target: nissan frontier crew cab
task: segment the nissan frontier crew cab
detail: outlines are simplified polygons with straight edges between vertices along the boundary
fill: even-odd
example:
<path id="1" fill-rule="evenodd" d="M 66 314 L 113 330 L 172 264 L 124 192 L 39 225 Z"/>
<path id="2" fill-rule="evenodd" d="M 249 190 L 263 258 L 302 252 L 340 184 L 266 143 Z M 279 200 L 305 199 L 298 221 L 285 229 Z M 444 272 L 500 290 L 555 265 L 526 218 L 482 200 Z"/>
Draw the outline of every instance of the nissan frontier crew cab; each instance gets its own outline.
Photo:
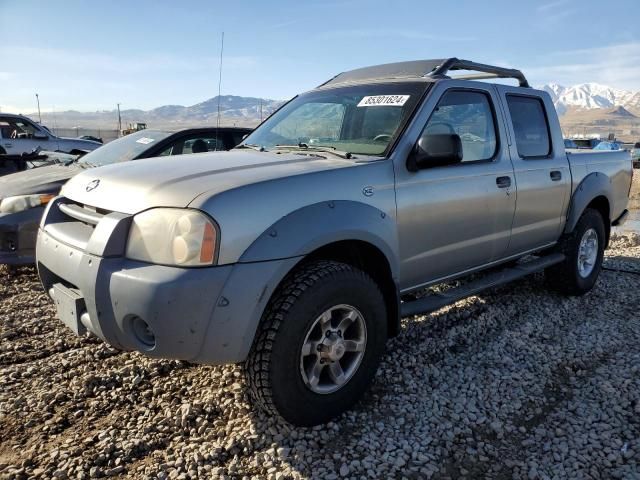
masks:
<path id="1" fill-rule="evenodd" d="M 159 163 L 147 159 L 89 170 L 74 177 L 48 205 L 37 234 L 37 263 L 41 281 L 57 307 L 59 318 L 76 333 L 90 332 L 116 347 L 160 358 L 180 359 L 205 364 L 244 362 L 250 395 L 259 406 L 297 425 L 312 425 L 327 421 L 350 407 L 362 395 L 375 374 L 388 337 L 398 334 L 400 318 L 434 311 L 459 299 L 538 271 L 544 271 L 549 285 L 564 294 L 583 295 L 596 283 L 612 226 L 624 222 L 632 174 L 631 156 L 625 150 L 566 154 L 561 129 L 549 94 L 530 88 L 522 72 L 452 58 L 380 65 L 342 73 L 316 88 L 289 101 L 230 152 L 196 154 Z M 424 296 L 411 293 L 457 278 L 461 286 Z M 515 78 L 519 86 L 498 85 L 477 80 Z"/>

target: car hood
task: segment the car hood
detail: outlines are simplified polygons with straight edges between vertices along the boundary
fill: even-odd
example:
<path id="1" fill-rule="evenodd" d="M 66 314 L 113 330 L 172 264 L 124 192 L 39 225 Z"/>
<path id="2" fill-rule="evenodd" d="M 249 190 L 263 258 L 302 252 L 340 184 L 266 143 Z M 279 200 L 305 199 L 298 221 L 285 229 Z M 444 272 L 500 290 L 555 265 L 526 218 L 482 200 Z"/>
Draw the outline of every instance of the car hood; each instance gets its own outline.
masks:
<path id="1" fill-rule="evenodd" d="M 72 142 L 75 142 L 79 144 L 84 144 L 88 146 L 100 146 L 104 145 L 100 143 L 92 140 L 76 138 L 72 137 L 57 137 L 61 140 Z"/>
<path id="2" fill-rule="evenodd" d="M 61 186 L 69 179 L 79 172 L 86 169 L 76 163 L 68 165 L 61 165 L 61 164 L 39 167 L 7 175 L 0 178 L 0 198 L 4 198 L 16 195 L 44 193 L 52 193 L 57 194 Z"/>
<path id="3" fill-rule="evenodd" d="M 289 153 L 281 154 L 243 150 L 228 151 L 146 159 L 100 167 L 80 173 L 64 186 L 61 194 L 75 201 L 103 209 L 131 214 L 153 207 L 185 207 L 198 196 L 205 194 L 212 196 L 224 191 L 267 180 L 317 171 L 353 166 L 355 161 L 336 157 Z"/>

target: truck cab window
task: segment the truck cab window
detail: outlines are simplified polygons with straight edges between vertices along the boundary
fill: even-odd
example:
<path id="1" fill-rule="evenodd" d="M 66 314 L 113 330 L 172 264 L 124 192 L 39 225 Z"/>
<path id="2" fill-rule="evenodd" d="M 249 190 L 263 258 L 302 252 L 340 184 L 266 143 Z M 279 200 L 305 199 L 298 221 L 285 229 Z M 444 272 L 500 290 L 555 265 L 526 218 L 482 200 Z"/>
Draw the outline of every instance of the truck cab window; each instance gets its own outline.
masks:
<path id="1" fill-rule="evenodd" d="M 507 95 L 507 101 L 515 135 L 517 149 L 520 156 L 525 159 L 530 158 L 543 158 L 548 156 L 551 151 L 551 145 L 548 124 L 542 101 L 538 98 L 514 95 Z"/>
<path id="2" fill-rule="evenodd" d="M 477 91 L 451 90 L 443 95 L 425 127 L 421 135 L 456 134 L 460 137 L 463 149 L 463 157 L 462 162 L 467 162 L 489 160 L 495 155 L 497 146 L 497 138 L 492 108 L 488 95 Z"/>

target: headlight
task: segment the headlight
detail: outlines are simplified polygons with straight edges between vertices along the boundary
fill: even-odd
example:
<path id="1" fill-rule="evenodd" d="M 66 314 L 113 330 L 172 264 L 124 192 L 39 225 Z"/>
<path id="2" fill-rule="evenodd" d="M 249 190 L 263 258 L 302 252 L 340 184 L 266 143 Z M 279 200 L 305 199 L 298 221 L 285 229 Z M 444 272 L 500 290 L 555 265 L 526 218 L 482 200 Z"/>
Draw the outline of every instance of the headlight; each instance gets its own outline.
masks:
<path id="1" fill-rule="evenodd" d="M 55 195 L 49 194 L 34 194 L 32 195 L 22 195 L 9 197 L 5 198 L 0 201 L 0 213 L 15 213 L 39 206 L 46 205 L 49 201 L 55 197 Z"/>
<path id="2" fill-rule="evenodd" d="M 141 213 L 134 216 L 130 230 L 126 250 L 126 256 L 131 259 L 160 264 L 182 266 L 197 266 L 210 265 L 214 262 L 217 243 L 217 230 L 212 220 L 204 214 L 196 210 L 169 208 L 155 208 Z"/>

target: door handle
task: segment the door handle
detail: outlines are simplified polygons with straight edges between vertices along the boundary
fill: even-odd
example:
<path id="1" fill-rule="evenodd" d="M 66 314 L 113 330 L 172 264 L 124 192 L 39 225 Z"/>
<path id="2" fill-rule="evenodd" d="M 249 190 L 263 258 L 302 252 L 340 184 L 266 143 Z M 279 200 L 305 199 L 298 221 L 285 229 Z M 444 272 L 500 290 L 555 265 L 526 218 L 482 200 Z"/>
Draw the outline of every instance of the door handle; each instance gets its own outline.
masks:
<path id="1" fill-rule="evenodd" d="M 511 185 L 511 178 L 508 176 L 502 176 L 496 178 L 496 183 L 498 187 L 499 188 L 509 188 Z"/>
<path id="2" fill-rule="evenodd" d="M 4 145 L 8 148 L 11 148 L 12 146 L 12 144 L 11 143 L 7 143 Z"/>
<path id="3" fill-rule="evenodd" d="M 562 175 L 561 171 L 551 171 L 550 173 L 550 177 L 552 181 L 559 181 L 562 179 Z"/>

